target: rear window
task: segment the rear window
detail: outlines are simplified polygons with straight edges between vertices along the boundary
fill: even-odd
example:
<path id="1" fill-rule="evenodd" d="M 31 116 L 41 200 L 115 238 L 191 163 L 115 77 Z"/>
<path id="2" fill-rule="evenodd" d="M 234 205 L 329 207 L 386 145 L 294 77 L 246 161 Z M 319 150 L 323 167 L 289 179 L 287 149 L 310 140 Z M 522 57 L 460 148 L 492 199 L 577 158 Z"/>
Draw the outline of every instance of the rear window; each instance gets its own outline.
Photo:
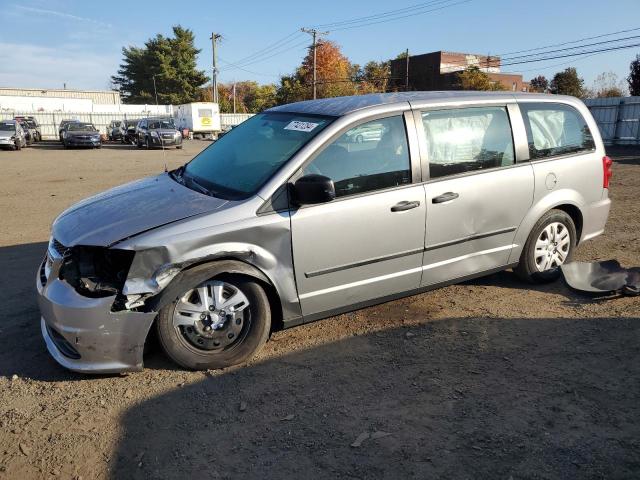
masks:
<path id="1" fill-rule="evenodd" d="M 521 103 L 520 108 L 524 117 L 531 160 L 584 151 L 589 151 L 595 149 L 595 143 L 592 135 L 582 115 L 574 108 L 568 105 L 548 103 Z"/>

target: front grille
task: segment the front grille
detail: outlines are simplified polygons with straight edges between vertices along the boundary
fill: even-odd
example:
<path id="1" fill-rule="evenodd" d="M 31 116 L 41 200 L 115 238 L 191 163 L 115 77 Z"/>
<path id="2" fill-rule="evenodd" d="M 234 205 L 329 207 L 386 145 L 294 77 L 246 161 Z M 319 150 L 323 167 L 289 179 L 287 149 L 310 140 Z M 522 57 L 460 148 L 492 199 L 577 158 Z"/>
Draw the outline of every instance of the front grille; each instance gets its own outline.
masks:
<path id="1" fill-rule="evenodd" d="M 169 134 L 164 134 L 161 136 L 165 139 L 173 139 L 174 137 L 173 135 Z"/>

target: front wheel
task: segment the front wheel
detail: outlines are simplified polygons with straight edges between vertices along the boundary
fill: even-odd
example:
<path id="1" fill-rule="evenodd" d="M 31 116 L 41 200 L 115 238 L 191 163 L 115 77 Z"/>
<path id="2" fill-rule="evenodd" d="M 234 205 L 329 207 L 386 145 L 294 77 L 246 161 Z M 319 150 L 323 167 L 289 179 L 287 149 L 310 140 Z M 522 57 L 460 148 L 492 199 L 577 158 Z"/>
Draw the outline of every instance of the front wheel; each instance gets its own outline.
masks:
<path id="1" fill-rule="evenodd" d="M 264 290 L 257 282 L 242 276 L 232 275 L 217 277 L 188 289 L 173 302 L 160 310 L 156 323 L 158 335 L 162 348 L 171 359 L 183 367 L 194 370 L 217 369 L 239 364 L 249 360 L 262 346 L 267 340 L 271 324 L 271 314 L 268 300 Z"/>
<path id="2" fill-rule="evenodd" d="M 515 270 L 519 277 L 530 283 L 544 283 L 556 280 L 560 275 L 560 265 L 570 262 L 577 243 L 577 234 L 575 225 L 571 217 L 565 211 L 553 209 L 549 211 L 542 216 L 534 226 L 526 242 L 518 265 Z"/>

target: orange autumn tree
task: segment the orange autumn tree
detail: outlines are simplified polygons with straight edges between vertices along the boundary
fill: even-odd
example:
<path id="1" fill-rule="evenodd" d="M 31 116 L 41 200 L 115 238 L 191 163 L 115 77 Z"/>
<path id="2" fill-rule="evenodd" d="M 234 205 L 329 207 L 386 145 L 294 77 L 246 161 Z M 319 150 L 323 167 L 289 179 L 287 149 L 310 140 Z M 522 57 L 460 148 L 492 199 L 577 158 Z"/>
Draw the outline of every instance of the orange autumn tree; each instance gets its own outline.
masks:
<path id="1" fill-rule="evenodd" d="M 322 40 L 317 46 L 317 94 L 319 98 L 358 94 L 356 83 L 352 81 L 355 73 L 354 67 L 345 55 L 344 56 L 335 42 Z M 313 52 L 311 48 L 293 75 L 282 77 L 278 92 L 279 103 L 286 103 L 294 101 L 304 100 L 312 98 L 313 72 Z"/>

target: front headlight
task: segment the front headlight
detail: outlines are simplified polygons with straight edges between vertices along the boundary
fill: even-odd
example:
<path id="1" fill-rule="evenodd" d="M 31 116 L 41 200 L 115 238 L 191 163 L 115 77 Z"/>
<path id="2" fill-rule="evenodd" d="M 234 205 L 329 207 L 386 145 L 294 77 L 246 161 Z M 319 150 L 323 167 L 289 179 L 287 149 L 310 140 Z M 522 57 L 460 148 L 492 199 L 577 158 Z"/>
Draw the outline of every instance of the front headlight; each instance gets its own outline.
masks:
<path id="1" fill-rule="evenodd" d="M 100 140 L 100 135 L 98 134 L 97 135 L 93 135 L 91 138 L 93 139 L 91 140 Z"/>
<path id="2" fill-rule="evenodd" d="M 158 133 L 155 131 L 151 131 L 150 134 L 153 137 L 158 138 Z"/>
<path id="3" fill-rule="evenodd" d="M 10 140 L 15 140 L 16 138 L 16 136 L 14 135 L 10 137 Z"/>

